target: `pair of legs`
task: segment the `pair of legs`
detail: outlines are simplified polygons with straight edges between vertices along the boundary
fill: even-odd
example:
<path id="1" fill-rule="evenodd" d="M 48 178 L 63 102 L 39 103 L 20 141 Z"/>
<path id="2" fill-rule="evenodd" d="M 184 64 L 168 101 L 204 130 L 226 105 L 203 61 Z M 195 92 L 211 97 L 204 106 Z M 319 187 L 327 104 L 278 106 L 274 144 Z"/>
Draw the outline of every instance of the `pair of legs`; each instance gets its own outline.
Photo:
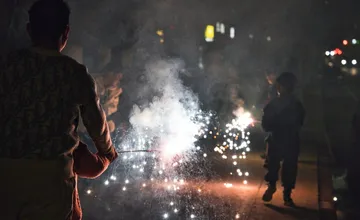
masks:
<path id="1" fill-rule="evenodd" d="M 285 205 L 293 206 L 294 204 L 291 198 L 291 191 L 295 188 L 297 173 L 297 168 L 299 151 L 296 143 L 295 146 L 288 146 L 280 148 L 276 148 L 278 147 L 269 145 L 267 158 L 268 162 L 268 171 L 265 176 L 265 180 L 268 184 L 268 188 L 263 197 L 263 200 L 267 202 L 271 201 L 273 193 L 275 193 L 276 189 L 276 183 L 279 178 L 279 171 L 281 167 L 281 176 L 282 185 L 284 188 L 284 199 Z M 281 165 L 281 161 L 282 163 L 282 168 Z"/>

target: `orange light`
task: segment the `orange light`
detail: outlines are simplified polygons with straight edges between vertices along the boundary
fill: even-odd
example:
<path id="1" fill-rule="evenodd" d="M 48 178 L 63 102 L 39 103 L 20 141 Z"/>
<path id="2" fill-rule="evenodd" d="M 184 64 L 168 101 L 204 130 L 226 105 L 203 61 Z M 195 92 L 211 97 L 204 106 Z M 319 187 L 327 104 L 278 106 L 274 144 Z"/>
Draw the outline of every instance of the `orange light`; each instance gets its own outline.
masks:
<path id="1" fill-rule="evenodd" d="M 343 53 L 339 48 L 336 48 L 334 51 L 335 54 L 340 55 Z"/>
<path id="2" fill-rule="evenodd" d="M 348 41 L 347 40 L 343 40 L 343 45 L 348 45 Z"/>

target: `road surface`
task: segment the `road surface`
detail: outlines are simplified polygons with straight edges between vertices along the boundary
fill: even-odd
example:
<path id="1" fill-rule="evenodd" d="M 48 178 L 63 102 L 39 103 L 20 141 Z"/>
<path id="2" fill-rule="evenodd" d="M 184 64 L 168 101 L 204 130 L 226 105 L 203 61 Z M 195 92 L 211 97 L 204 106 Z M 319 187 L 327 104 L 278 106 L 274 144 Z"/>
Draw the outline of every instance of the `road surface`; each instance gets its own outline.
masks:
<path id="1" fill-rule="evenodd" d="M 316 147 L 305 140 L 302 149 L 299 166 L 298 184 L 293 194 L 293 198 L 298 207 L 294 208 L 284 207 L 282 199 L 282 189 L 280 184 L 272 202 L 264 204 L 261 198 L 266 188 L 263 178 L 265 171 L 263 167 L 263 161 L 259 156 L 263 148 L 263 135 L 256 132 L 252 135 L 252 151 L 245 160 L 241 160 L 241 167 L 250 173 L 246 179 L 248 184 L 244 184 L 244 179 L 237 179 L 228 174 L 233 165 L 230 160 L 223 160 L 213 153 L 208 156 L 212 164 L 211 168 L 216 174 L 214 178 L 205 181 L 188 179 L 178 192 L 176 196 L 172 196 L 162 189 L 161 183 L 153 183 L 151 187 L 138 188 L 123 190 L 123 179 L 108 186 L 101 184 L 97 187 L 93 187 L 94 192 L 90 194 L 86 193 L 87 187 L 83 183 L 80 187 L 82 204 L 84 213 L 84 219 L 95 220 L 108 220 L 135 219 L 139 220 L 162 219 L 213 219 L 226 220 L 235 219 L 258 220 L 279 219 L 277 220 L 319 219 L 318 206 L 317 166 L 316 161 Z"/>

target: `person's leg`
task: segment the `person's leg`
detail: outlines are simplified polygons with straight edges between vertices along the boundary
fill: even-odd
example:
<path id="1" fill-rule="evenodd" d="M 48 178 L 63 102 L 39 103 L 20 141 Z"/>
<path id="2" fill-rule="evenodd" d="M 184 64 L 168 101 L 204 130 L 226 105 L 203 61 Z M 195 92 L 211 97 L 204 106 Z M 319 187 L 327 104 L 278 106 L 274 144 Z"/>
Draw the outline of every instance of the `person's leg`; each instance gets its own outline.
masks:
<path id="1" fill-rule="evenodd" d="M 276 149 L 272 149 L 271 145 L 268 149 L 269 154 L 268 155 L 268 171 L 264 178 L 265 180 L 268 184 L 268 188 L 265 192 L 263 196 L 263 201 L 268 202 L 272 200 L 272 197 L 276 190 L 276 183 L 278 179 L 278 173 L 280 168 L 281 156 L 280 152 Z"/>
<path id="2" fill-rule="evenodd" d="M 298 152 L 289 152 L 284 158 L 284 159 L 282 167 L 282 184 L 284 188 L 283 196 L 285 205 L 292 206 L 294 206 L 294 203 L 291 197 L 292 190 L 295 188 L 297 174 L 298 168 Z"/>

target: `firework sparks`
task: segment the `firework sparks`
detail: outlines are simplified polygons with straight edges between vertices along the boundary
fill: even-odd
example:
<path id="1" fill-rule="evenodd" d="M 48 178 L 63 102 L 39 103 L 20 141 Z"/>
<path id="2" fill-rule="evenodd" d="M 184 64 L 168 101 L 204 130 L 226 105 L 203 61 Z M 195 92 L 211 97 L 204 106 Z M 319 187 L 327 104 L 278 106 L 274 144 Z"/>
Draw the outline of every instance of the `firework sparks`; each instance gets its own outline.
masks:
<path id="1" fill-rule="evenodd" d="M 160 63 L 155 69 L 160 71 L 155 73 L 150 82 L 156 88 L 161 88 L 160 95 L 152 100 L 151 104 L 145 108 L 134 107 L 130 120 L 132 128 L 122 141 L 118 147 L 118 152 L 121 153 L 120 160 L 114 165 L 110 175 L 103 183 L 104 188 L 113 185 L 120 185 L 119 191 L 125 194 L 132 190 L 144 192 L 151 191 L 155 197 L 163 198 L 162 213 L 160 218 L 169 219 L 174 215 L 184 214 L 183 207 L 185 202 L 190 208 L 186 212 L 186 219 L 192 219 L 201 218 L 201 212 L 188 201 L 181 201 L 179 194 L 200 194 L 206 193 L 206 189 L 201 186 L 202 177 L 207 176 L 207 163 L 214 159 L 213 155 L 215 151 L 215 157 L 232 164 L 228 176 L 234 176 L 244 184 L 248 183 L 246 178 L 250 175 L 248 171 L 242 169 L 241 165 L 250 150 L 250 144 L 248 128 L 253 122 L 251 114 L 243 109 L 239 109 L 233 114 L 237 116 L 222 128 L 218 126 L 215 113 L 204 112 L 200 110 L 196 96 L 182 86 L 172 67 L 165 63 Z M 198 144 L 210 141 L 214 146 L 214 151 L 210 152 L 207 144 Z M 97 192 L 90 188 L 86 189 L 86 194 L 94 196 Z M 196 186 L 187 182 L 193 178 L 197 178 Z M 224 187 L 229 188 L 233 187 L 233 183 L 225 182 Z"/>

